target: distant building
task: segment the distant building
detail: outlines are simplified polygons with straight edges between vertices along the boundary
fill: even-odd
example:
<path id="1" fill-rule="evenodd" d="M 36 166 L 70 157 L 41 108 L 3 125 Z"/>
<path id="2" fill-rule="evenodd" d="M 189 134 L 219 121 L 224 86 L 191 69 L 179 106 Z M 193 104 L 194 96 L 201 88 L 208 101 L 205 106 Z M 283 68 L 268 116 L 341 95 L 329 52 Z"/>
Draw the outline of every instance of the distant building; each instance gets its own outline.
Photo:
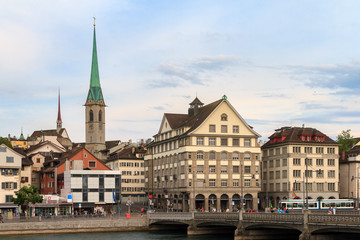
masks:
<path id="1" fill-rule="evenodd" d="M 269 137 L 269 141 L 262 146 L 262 191 L 261 198 L 262 208 L 273 206 L 278 207 L 279 201 L 296 198 L 305 199 L 308 192 L 308 199 L 326 199 L 339 198 L 339 166 L 338 143 L 331 139 L 323 133 L 314 128 L 296 127 L 283 127 L 278 129 Z"/>
<path id="2" fill-rule="evenodd" d="M 175 211 L 191 211 L 204 208 L 205 211 L 217 211 L 236 210 L 241 208 L 241 197 L 244 197 L 245 209 L 258 209 L 258 194 L 260 190 L 260 157 L 261 151 L 258 142 L 259 135 L 246 122 L 225 97 L 205 106 L 197 97 L 191 102 L 187 114 L 164 114 L 158 133 L 154 137 L 154 141 L 148 145 L 148 151 L 145 157 L 145 189 L 153 198 L 154 208 L 171 208 Z"/>
<path id="3" fill-rule="evenodd" d="M 23 134 L 23 132 L 21 129 L 21 134 L 19 138 L 16 138 L 16 136 L 12 137 L 11 137 L 9 133 L 8 138 L 8 139 L 10 142 L 13 148 L 19 147 L 20 148 L 27 149 L 29 147 L 29 143 L 27 138 L 26 140 Z"/>
<path id="4" fill-rule="evenodd" d="M 343 153 L 340 162 L 340 198 L 344 198 L 359 199 L 360 197 L 360 142 L 358 138 L 357 142 L 349 152 Z M 359 207 L 357 200 L 356 202 L 356 206 Z"/>
<path id="5" fill-rule="evenodd" d="M 20 179 L 21 175 L 20 175 L 22 167 L 22 160 L 25 156 L 10 148 L 4 144 L 0 144 L 0 169 L 1 173 L 0 178 L 1 185 L 0 196 L 0 208 L 4 213 L 9 211 L 14 212 L 18 207 L 11 202 L 11 200 L 15 195 L 15 191 L 18 191 L 20 188 Z"/>
<path id="6" fill-rule="evenodd" d="M 133 202 L 142 202 L 146 200 L 145 191 L 145 185 L 144 162 L 144 156 L 146 152 L 145 148 L 131 144 L 111 153 L 108 158 L 106 165 L 113 170 L 121 171 L 122 175 L 122 179 L 121 180 L 122 186 L 121 190 L 123 199 L 129 199 Z"/>

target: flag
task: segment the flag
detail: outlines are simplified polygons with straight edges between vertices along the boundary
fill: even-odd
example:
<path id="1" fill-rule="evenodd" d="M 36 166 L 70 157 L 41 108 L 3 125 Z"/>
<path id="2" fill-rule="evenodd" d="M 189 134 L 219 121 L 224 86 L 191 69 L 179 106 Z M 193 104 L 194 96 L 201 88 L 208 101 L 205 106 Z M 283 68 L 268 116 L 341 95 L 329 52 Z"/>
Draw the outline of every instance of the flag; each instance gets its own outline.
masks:
<path id="1" fill-rule="evenodd" d="M 297 197 L 296 192 L 295 194 L 293 187 L 292 190 L 292 197 L 296 198 Z"/>
<path id="2" fill-rule="evenodd" d="M 113 195 L 113 199 L 114 203 L 116 203 L 116 199 L 115 192 L 114 190 L 112 191 Z"/>

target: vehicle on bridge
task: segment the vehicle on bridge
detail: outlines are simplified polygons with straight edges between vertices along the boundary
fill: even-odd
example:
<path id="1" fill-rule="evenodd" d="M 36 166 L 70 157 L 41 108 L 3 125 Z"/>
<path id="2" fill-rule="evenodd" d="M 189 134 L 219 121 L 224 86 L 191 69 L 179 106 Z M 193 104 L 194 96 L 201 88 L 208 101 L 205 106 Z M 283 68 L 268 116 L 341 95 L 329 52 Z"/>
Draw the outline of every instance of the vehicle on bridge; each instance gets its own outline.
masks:
<path id="1" fill-rule="evenodd" d="M 343 210 L 350 210 L 354 209 L 354 200 L 352 199 L 324 199 L 320 200 L 308 199 L 308 209 L 311 210 L 326 210 L 331 207 L 332 207 Z M 304 209 L 305 204 L 306 204 L 304 199 L 295 199 L 293 200 L 286 200 L 280 201 L 280 207 L 283 208 L 295 210 L 299 210 Z"/>

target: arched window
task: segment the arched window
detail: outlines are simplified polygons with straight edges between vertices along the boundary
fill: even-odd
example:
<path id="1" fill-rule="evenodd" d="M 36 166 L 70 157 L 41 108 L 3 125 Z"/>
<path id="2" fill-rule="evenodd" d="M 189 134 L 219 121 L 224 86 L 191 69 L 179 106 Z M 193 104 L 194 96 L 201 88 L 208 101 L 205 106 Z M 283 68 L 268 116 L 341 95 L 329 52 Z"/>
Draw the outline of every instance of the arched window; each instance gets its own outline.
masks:
<path id="1" fill-rule="evenodd" d="M 98 117 L 100 123 L 102 120 L 102 111 L 100 109 L 99 114 L 99 119 Z"/>
<path id="2" fill-rule="evenodd" d="M 89 112 L 89 116 L 90 122 L 94 121 L 93 111 L 91 109 Z"/>
<path id="3" fill-rule="evenodd" d="M 227 114 L 223 113 L 221 116 L 221 121 L 227 121 L 228 119 L 226 118 L 228 118 Z"/>
<path id="4" fill-rule="evenodd" d="M 237 152 L 233 152 L 233 160 L 239 160 L 239 153 Z"/>
<path id="5" fill-rule="evenodd" d="M 209 160 L 215 160 L 215 152 L 213 151 L 212 150 L 209 154 Z"/>
<path id="6" fill-rule="evenodd" d="M 227 160 L 227 152 L 221 152 L 221 160 Z"/>

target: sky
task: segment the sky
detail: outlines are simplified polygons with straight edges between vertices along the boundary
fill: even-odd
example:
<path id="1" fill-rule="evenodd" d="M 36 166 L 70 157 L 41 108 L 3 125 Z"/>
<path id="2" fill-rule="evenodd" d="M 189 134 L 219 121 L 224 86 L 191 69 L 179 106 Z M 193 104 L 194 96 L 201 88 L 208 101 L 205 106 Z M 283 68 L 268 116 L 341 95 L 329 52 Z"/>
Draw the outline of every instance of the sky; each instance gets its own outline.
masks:
<path id="1" fill-rule="evenodd" d="M 343 130 L 350 129 L 353 136 L 360 137 L 360 112 L 359 108 L 360 72 L 360 1 L 310 0 L 217 0 L 158 0 L 116 0 L 76 0 L 0 0 L 0 136 L 19 136 L 22 128 L 25 136 L 31 135 L 34 130 L 56 129 L 58 88 L 61 92 L 61 112 L 63 124 L 73 142 L 85 142 L 85 104 L 90 82 L 93 28 L 93 17 L 96 17 L 96 35 L 101 87 L 106 105 L 106 140 L 137 141 L 150 138 L 157 133 L 164 113 L 187 113 L 188 105 L 196 96 L 205 104 L 213 102 L 226 95 L 228 100 L 246 121 L 266 140 L 278 128 L 285 126 L 303 126 L 316 128 L 334 139 Z"/>

